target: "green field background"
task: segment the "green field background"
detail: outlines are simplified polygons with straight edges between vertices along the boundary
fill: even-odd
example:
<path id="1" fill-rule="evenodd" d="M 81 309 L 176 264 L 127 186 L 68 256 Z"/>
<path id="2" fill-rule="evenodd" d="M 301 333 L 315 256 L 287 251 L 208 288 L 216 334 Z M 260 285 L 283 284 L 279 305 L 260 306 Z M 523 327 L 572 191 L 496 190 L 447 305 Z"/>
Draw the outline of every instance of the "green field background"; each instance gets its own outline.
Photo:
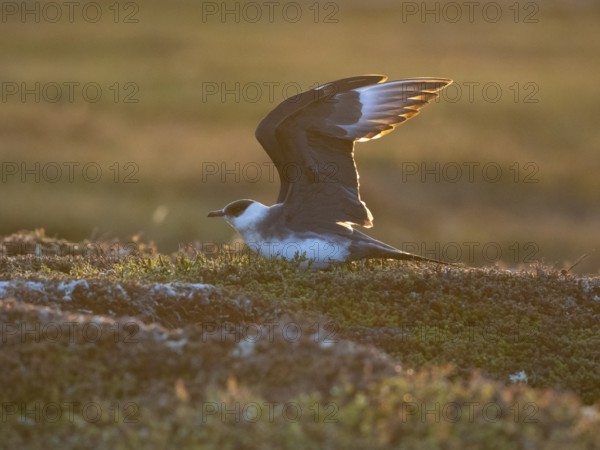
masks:
<path id="1" fill-rule="evenodd" d="M 252 198 L 271 205 L 278 193 L 278 179 L 269 179 L 268 159 L 253 135 L 259 120 L 288 95 L 340 77 L 379 72 L 393 79 L 430 76 L 452 78 L 460 89 L 448 90 L 445 97 L 383 139 L 357 145 L 356 157 L 361 176 L 361 194 L 376 219 L 369 234 L 399 248 L 474 265 L 499 263 L 510 268 L 537 261 L 568 268 L 583 254 L 593 253 L 574 270 L 584 273 L 598 273 L 600 262 L 600 84 L 596 81 L 600 68 L 600 9 L 595 2 L 497 2 L 503 15 L 496 21 L 482 1 L 470 21 L 465 7 L 456 22 L 456 11 L 439 3 L 440 15 L 408 15 L 408 8 L 424 6 L 421 2 L 294 2 L 274 2 L 272 21 L 264 3 L 177 1 L 146 1 L 138 3 L 98 2 L 103 15 L 96 23 L 82 18 L 81 8 L 76 9 L 72 23 L 67 16 L 52 24 L 49 8 L 39 22 L 3 11 L 0 32 L 0 80 L 3 84 L 0 106 L 0 235 L 37 227 L 68 240 L 122 238 L 140 234 L 169 254 L 185 244 L 229 243 L 236 235 L 224 222 L 206 219 L 207 212 L 239 198 Z M 97 83 L 103 90 L 97 102 L 84 99 L 80 88 L 75 86 L 73 102 L 64 93 L 58 102 L 51 101 L 53 83 Z M 9 94 L 13 86 L 33 87 L 38 82 L 45 89 L 38 102 L 34 95 Z M 209 174 L 206 168 L 225 167 L 235 172 L 238 163 L 240 178 Z M 407 174 L 408 168 L 433 168 L 436 174 Z M 219 14 L 224 7 L 241 11 L 239 17 Z M 62 175 L 54 183 L 55 167 L 62 167 Z M 255 23 L 256 4 L 264 15 Z M 467 166 L 474 167 L 473 179 L 468 178 Z M 97 166 L 103 173 L 92 183 Z M 68 166 L 73 167 L 73 181 L 68 177 Z M 257 180 L 256 166 L 265 169 Z M 497 181 L 494 167 L 503 170 Z M 464 168 L 457 180 L 455 167 Z M 299 6 L 303 16 L 294 21 Z"/>

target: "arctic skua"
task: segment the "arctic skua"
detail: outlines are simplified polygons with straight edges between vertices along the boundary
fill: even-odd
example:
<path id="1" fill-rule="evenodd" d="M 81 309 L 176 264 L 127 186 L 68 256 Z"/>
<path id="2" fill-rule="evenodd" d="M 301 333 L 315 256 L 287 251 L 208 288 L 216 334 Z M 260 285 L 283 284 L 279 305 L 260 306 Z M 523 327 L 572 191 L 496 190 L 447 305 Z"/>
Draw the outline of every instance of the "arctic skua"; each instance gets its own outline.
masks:
<path id="1" fill-rule="evenodd" d="M 269 206 L 247 199 L 233 201 L 220 210 L 210 212 L 207 217 L 223 217 L 242 237 L 249 248 L 265 257 L 292 259 L 302 254 L 315 267 L 327 267 L 330 263 L 367 258 L 388 258 L 419 261 L 441 262 L 405 252 L 370 237 L 353 227 L 372 227 L 373 216 L 361 198 L 359 191 L 359 178 L 354 159 L 354 143 L 379 138 L 393 131 L 397 126 L 418 114 L 420 109 L 437 97 L 439 91 L 453 82 L 447 78 L 415 78 L 388 82 L 384 75 L 366 75 L 337 80 L 320 86 L 283 101 L 262 120 L 256 130 L 256 137 L 276 167 L 280 178 L 280 189 L 276 204 Z"/>

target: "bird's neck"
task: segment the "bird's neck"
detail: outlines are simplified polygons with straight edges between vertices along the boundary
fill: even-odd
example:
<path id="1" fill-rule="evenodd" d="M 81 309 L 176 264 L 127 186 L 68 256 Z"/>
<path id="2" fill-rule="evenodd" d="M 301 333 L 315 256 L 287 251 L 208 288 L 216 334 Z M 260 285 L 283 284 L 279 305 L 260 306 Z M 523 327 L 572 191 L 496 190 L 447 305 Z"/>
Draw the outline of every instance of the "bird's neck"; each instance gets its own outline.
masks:
<path id="1" fill-rule="evenodd" d="M 269 207 L 257 202 L 255 202 L 246 209 L 240 216 L 233 218 L 228 222 L 237 230 L 245 241 L 256 240 L 261 238 L 260 234 L 258 230 L 260 229 L 262 224 L 266 221 L 269 215 Z"/>

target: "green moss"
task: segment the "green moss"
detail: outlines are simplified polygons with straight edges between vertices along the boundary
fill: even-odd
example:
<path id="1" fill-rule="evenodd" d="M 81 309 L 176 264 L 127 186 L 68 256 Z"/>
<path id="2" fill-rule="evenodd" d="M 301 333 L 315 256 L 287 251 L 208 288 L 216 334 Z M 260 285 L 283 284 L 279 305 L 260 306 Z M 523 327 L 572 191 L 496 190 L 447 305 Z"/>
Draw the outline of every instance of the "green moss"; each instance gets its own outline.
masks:
<path id="1" fill-rule="evenodd" d="M 596 448 L 600 443 L 594 431 L 600 421 L 595 403 L 600 404 L 600 378 L 597 359 L 600 284 L 597 278 L 584 278 L 542 267 L 516 272 L 379 261 L 342 264 L 323 271 L 302 267 L 302 261 L 268 261 L 249 255 L 222 255 L 211 259 L 201 254 L 158 255 L 147 245 L 137 241 L 128 254 L 35 256 L 24 252 L 0 259 L 0 279 L 12 279 L 16 286 L 0 304 L 2 342 L 0 383 L 5 387 L 0 400 L 7 426 L 0 427 L 0 440 L 11 448 L 45 448 L 54 441 L 69 449 L 88 445 L 103 448 L 380 448 Z M 36 416 L 35 408 L 73 402 L 100 407 L 105 416 L 96 423 L 81 412 L 53 422 Z M 260 405 L 264 414 L 276 402 L 278 421 L 224 416 L 210 408 Z M 215 287 L 175 293 L 153 288 L 154 283 L 205 283 Z M 285 403 L 309 413 L 296 421 L 280 417 Z M 528 384 L 511 385 L 507 377 L 524 370 Z M 10 237 L 33 243 L 48 238 L 25 234 Z M 78 279 L 67 299 L 61 285 Z M 46 288 L 37 292 L 24 282 L 41 281 Z M 20 407 L 29 408 L 30 414 L 20 414 Z"/>

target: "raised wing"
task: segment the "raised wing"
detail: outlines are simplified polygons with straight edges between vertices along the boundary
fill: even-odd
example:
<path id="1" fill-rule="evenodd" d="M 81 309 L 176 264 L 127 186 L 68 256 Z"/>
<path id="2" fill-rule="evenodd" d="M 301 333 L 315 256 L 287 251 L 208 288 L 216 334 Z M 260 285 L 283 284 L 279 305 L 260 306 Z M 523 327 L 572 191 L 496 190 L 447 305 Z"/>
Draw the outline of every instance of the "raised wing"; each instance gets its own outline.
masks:
<path id="1" fill-rule="evenodd" d="M 432 78 L 419 78 L 399 81 L 385 82 L 386 76 L 368 75 L 335 81 L 303 93 L 282 103 L 261 121 L 256 131 L 257 138 L 276 165 L 281 181 L 278 203 L 285 202 L 286 220 L 290 228 L 309 229 L 318 222 L 321 227 L 356 224 L 367 227 L 372 226 L 372 215 L 360 198 L 358 177 L 353 156 L 354 143 L 378 138 L 392 131 L 401 123 L 416 115 L 420 109 L 437 96 L 438 91 L 450 84 L 452 80 Z"/>
<path id="2" fill-rule="evenodd" d="M 296 181 L 297 178 L 293 172 L 300 170 L 301 161 L 299 161 L 295 151 L 282 145 L 277 136 L 278 131 L 285 121 L 309 105 L 316 102 L 331 103 L 335 101 L 334 96 L 339 92 L 349 91 L 354 88 L 375 84 L 385 80 L 386 76 L 378 75 L 366 75 L 342 79 L 326 84 L 292 97 L 282 102 L 265 117 L 258 125 L 255 135 L 277 168 L 281 184 L 277 204 L 284 201 L 288 193 L 290 181 Z"/>

